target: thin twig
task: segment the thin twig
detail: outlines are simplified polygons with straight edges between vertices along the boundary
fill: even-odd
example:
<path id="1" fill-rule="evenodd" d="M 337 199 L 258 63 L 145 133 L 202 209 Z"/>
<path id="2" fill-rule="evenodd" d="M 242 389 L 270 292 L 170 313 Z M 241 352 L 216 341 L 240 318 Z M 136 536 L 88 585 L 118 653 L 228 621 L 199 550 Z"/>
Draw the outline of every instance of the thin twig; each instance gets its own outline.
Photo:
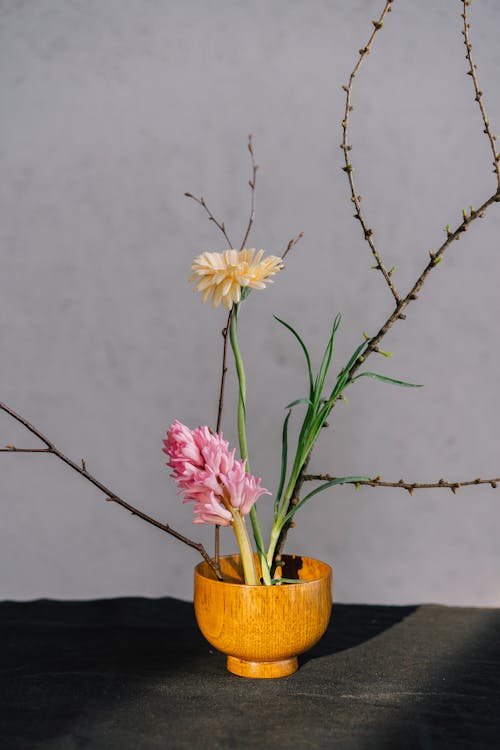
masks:
<path id="1" fill-rule="evenodd" d="M 290 239 L 284 251 L 281 256 L 282 260 L 283 260 L 293 247 L 303 238 L 304 234 L 304 232 L 300 232 L 295 238 Z"/>
<path id="2" fill-rule="evenodd" d="M 65 455 L 37 428 L 5 404 L 0 401 L 0 409 L 4 411 L 42 441 L 46 445 L 46 449 L 41 449 L 37 451 L 33 449 L 18 449 L 13 446 L 8 446 L 1 452 L 42 452 L 54 454 L 58 458 L 69 466 L 86 479 L 106 495 L 106 500 L 116 503 L 141 519 L 167 533 L 192 548 L 197 550 L 212 569 L 219 579 L 221 577 L 213 561 L 209 556 L 202 544 L 190 539 L 178 532 L 170 526 L 155 519 L 125 501 L 113 492 L 83 467 L 79 465 Z"/>
<path id="3" fill-rule="evenodd" d="M 223 341 L 223 353 L 221 375 L 219 395 L 216 431 L 218 433 L 220 432 L 223 408 L 226 376 L 227 372 L 227 343 L 233 310 L 232 307 L 228 314 L 226 325 L 222 331 Z"/>
<path id="4" fill-rule="evenodd" d="M 496 148 L 496 136 L 492 133 L 488 117 L 487 116 L 482 98 L 483 94 L 479 87 L 476 71 L 477 67 L 472 58 L 472 47 L 469 36 L 469 30 L 470 26 L 468 17 L 467 8 L 470 4 L 470 0 L 462 0 L 463 6 L 463 11 L 462 15 L 463 21 L 463 29 L 462 34 L 464 37 L 464 42 L 466 49 L 466 58 L 469 64 L 469 69 L 466 73 L 472 77 L 475 94 L 475 101 L 477 101 L 481 114 L 484 126 L 484 132 L 487 136 L 489 141 L 493 158 L 493 170 L 496 174 L 498 188 L 500 189 L 500 156 Z"/>
<path id="5" fill-rule="evenodd" d="M 186 192 L 183 194 L 187 197 L 193 199 L 197 203 L 204 208 L 208 215 L 210 220 L 216 225 L 223 234 L 228 244 L 229 248 L 234 248 L 229 237 L 224 222 L 219 222 L 214 216 L 211 211 L 208 207 L 205 201 L 203 195 L 199 198 L 188 192 Z"/>
<path id="6" fill-rule="evenodd" d="M 49 448 L 42 449 L 18 448 L 12 445 L 8 445 L 4 448 L 0 448 L 0 452 L 8 452 L 31 453 L 47 453 L 52 452 Z"/>
<path id="7" fill-rule="evenodd" d="M 232 315 L 232 307 L 229 312 L 225 328 L 222 330 L 223 342 L 223 351 L 221 375 L 219 394 L 218 408 L 216 428 L 216 432 L 219 433 L 221 428 L 222 416 L 224 400 L 225 385 L 227 370 L 227 345 L 230 326 Z M 220 527 L 217 523 L 215 527 L 214 537 L 215 557 L 215 564 L 219 567 L 220 549 Z"/>
<path id="8" fill-rule="evenodd" d="M 216 524 L 214 531 L 214 562 L 216 567 L 220 574 L 220 580 L 223 580 L 222 574 L 220 571 L 220 525 Z"/>
<path id="9" fill-rule="evenodd" d="M 365 58 L 370 52 L 373 41 L 377 33 L 383 26 L 384 19 L 387 13 L 391 11 L 392 0 L 387 1 L 378 21 L 372 21 L 374 28 L 367 43 L 359 52 L 359 58 L 350 75 L 348 83 L 342 87 L 346 95 L 344 118 L 342 122 L 342 142 L 339 147 L 343 150 L 345 165 L 342 169 L 346 172 L 351 194 L 351 199 L 355 208 L 354 218 L 360 222 L 364 237 L 369 246 L 376 263 L 373 268 L 381 272 L 397 304 L 399 303 L 400 297 L 392 280 L 392 275 L 394 268 L 387 270 L 376 248 L 373 238 L 373 229 L 369 228 L 366 222 L 361 209 L 361 197 L 357 192 L 353 174 L 353 166 L 349 156 L 352 146 L 348 140 L 348 132 L 350 120 L 350 114 L 352 110 L 351 99 L 353 82 Z"/>
<path id="10" fill-rule="evenodd" d="M 248 139 L 248 150 L 251 156 L 252 172 L 252 176 L 249 181 L 249 185 L 251 190 L 251 206 L 250 215 L 246 231 L 241 244 L 240 251 L 244 248 L 254 221 L 255 213 L 255 199 L 256 177 L 259 166 L 256 162 L 255 159 L 253 147 L 253 138 L 252 134 L 249 134 Z"/>
<path id="11" fill-rule="evenodd" d="M 474 480 L 455 482 L 451 482 L 442 478 L 437 482 L 428 483 L 410 482 L 401 479 L 396 482 L 391 482 L 383 480 L 378 476 L 372 479 L 349 482 L 345 482 L 345 484 L 353 484 L 357 486 L 384 487 L 398 488 L 406 490 L 411 494 L 417 489 L 446 488 L 451 490 L 455 494 L 458 489 L 467 486 L 473 486 L 483 484 L 488 484 L 495 490 L 500 482 L 500 477 L 488 479 L 475 478 Z M 329 474 L 304 474 L 303 481 L 331 481 L 336 478 Z"/>

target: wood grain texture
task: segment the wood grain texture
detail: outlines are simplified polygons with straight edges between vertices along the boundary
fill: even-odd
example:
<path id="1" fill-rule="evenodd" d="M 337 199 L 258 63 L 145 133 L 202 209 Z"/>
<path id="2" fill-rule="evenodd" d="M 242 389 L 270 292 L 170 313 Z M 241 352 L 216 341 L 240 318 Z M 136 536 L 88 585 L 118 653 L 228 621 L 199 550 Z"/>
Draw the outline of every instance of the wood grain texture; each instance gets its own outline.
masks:
<path id="1" fill-rule="evenodd" d="M 307 557 L 284 555 L 283 577 L 297 579 L 301 583 L 272 586 L 249 586 L 244 584 L 238 555 L 220 558 L 224 582 L 217 581 L 208 565 L 204 562 L 195 567 L 194 603 L 196 618 L 201 631 L 207 640 L 220 651 L 228 655 L 228 670 L 242 676 L 267 678 L 289 675 L 297 669 L 297 656 L 317 643 L 326 630 L 330 618 L 332 599 L 332 570 L 327 564 Z"/>

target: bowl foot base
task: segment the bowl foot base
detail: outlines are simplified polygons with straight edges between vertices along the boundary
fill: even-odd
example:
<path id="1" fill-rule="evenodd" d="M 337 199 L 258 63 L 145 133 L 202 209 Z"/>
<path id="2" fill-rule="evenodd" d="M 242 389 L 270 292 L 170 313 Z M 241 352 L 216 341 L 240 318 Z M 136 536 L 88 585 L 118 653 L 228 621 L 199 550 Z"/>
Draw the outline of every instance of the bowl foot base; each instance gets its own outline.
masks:
<path id="1" fill-rule="evenodd" d="M 239 676 L 251 678 L 263 679 L 284 677 L 293 673 L 298 670 L 298 660 L 296 656 L 284 660 L 269 662 L 256 662 L 243 660 L 233 656 L 227 656 L 227 668 L 230 672 Z"/>

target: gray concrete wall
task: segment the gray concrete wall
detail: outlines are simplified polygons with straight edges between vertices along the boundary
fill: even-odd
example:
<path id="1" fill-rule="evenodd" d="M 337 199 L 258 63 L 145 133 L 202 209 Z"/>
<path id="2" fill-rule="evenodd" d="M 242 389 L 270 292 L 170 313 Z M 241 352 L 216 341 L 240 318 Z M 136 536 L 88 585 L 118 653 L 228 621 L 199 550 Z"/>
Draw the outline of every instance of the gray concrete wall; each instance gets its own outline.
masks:
<path id="1" fill-rule="evenodd" d="M 318 359 L 334 314 L 342 312 L 334 372 L 359 342 L 362 331 L 375 332 L 391 310 L 391 298 L 354 221 L 339 150 L 344 83 L 382 2 L 178 0 L 1 0 L 0 5 L 0 214 L 0 398 L 32 420 L 70 456 L 86 458 L 88 468 L 116 491 L 151 514 L 211 544 L 212 530 L 191 526 L 190 508 L 181 505 L 165 468 L 160 439 L 174 417 L 193 425 L 215 422 L 223 313 L 203 307 L 186 282 L 192 257 L 204 250 L 221 250 L 225 245 L 200 208 L 182 196 L 186 190 L 203 195 L 239 239 L 249 211 L 247 133 L 252 130 L 260 165 L 256 224 L 251 244 L 277 254 L 299 230 L 306 234 L 273 287 L 250 298 L 241 321 L 241 337 L 249 378 L 249 439 L 253 469 L 272 490 L 277 484 L 283 405 L 305 393 L 304 363 L 294 341 L 272 319 L 273 312 L 298 325 Z M 370 361 L 370 369 L 425 384 L 422 390 L 397 389 L 365 379 L 349 392 L 349 404 L 338 408 L 315 453 L 312 470 L 379 475 L 389 479 L 463 479 L 500 474 L 498 300 L 500 211 L 495 207 L 450 249 L 403 322 L 394 327 L 384 343 L 395 357 Z M 365 210 L 388 267 L 396 264 L 395 281 L 405 291 L 443 239 L 445 224 L 457 225 L 463 206 L 478 205 L 495 190 L 490 155 L 465 65 L 459 2 L 397 0 L 355 87 L 352 118 L 353 159 Z M 337 600 L 392 603 L 429 601 L 476 605 L 500 605 L 500 491 L 483 488 L 415 493 L 345 487 L 317 497 L 299 518 L 288 549 L 318 556 L 335 565 Z M 57 597 L 78 598 L 132 594 L 190 596 L 195 553 L 112 505 L 60 462 L 48 456 L 2 455 L 0 462 L 0 597 L 5 598 Z M 500 128 L 498 2 L 484 0 L 471 7 L 471 34 L 490 120 Z M 0 415 L 0 442 L 28 446 L 37 443 L 5 415 Z M 234 386 L 230 382 L 223 428 L 234 441 Z M 223 550 L 234 550 L 230 532 L 224 533 Z"/>

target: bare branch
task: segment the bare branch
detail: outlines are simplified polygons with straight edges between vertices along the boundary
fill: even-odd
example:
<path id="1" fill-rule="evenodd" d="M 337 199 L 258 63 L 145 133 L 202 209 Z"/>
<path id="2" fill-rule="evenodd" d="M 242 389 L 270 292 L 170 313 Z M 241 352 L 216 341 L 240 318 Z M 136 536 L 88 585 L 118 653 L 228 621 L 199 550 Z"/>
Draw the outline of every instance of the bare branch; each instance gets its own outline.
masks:
<path id="1" fill-rule="evenodd" d="M 240 251 L 244 248 L 254 221 L 255 213 L 255 197 L 256 179 L 257 171 L 259 167 L 255 160 L 253 146 L 253 137 L 251 132 L 248 137 L 248 150 L 251 156 L 252 172 L 252 176 L 249 184 L 251 191 L 251 206 L 250 215 L 246 231 L 241 244 Z"/>
<path id="2" fill-rule="evenodd" d="M 345 484 L 352 484 L 357 486 L 386 487 L 402 489 L 406 490 L 411 494 L 418 489 L 429 489 L 433 488 L 438 489 L 450 489 L 454 495 L 457 490 L 463 487 L 488 484 L 495 490 L 500 482 L 500 477 L 487 479 L 476 478 L 472 480 L 456 482 L 451 482 L 447 480 L 441 479 L 437 482 L 428 483 L 408 482 L 402 479 L 395 482 L 385 481 L 378 476 L 369 480 L 362 480 L 354 482 L 345 482 Z M 337 478 L 329 474 L 304 474 L 303 481 L 331 481 Z"/>
<path id="3" fill-rule="evenodd" d="M 214 216 L 211 211 L 208 207 L 205 201 L 203 195 L 199 198 L 188 192 L 184 193 L 185 197 L 187 197 L 192 199 L 201 206 L 202 206 L 209 216 L 209 220 L 213 222 L 223 234 L 228 244 L 229 248 L 233 248 L 231 241 L 227 233 L 226 228 L 224 222 L 219 222 Z"/>
<path id="4" fill-rule="evenodd" d="M 281 256 L 282 260 L 283 260 L 293 247 L 303 238 L 304 234 L 304 232 L 300 232 L 295 238 L 290 239 L 285 250 L 284 251 Z"/>
<path id="5" fill-rule="evenodd" d="M 493 158 L 493 165 L 496 175 L 498 188 L 500 189 L 500 156 L 496 148 L 496 136 L 492 133 L 488 117 L 487 116 L 482 98 L 483 94 L 479 87 L 476 71 L 477 67 L 472 58 L 472 47 L 469 36 L 469 24 L 467 8 L 470 4 L 470 0 L 462 0 L 463 4 L 463 11 L 462 15 L 463 21 L 463 30 L 464 42 L 466 49 L 466 58 L 469 64 L 469 71 L 466 73 L 472 77 L 475 93 L 475 101 L 477 101 L 481 114 L 484 126 L 484 132 L 487 136 L 489 141 Z"/>
<path id="6" fill-rule="evenodd" d="M 229 312 L 226 325 L 222 332 L 223 340 L 223 350 L 222 367 L 220 384 L 216 432 L 220 432 L 224 399 L 225 384 L 227 369 L 227 344 L 233 310 L 232 307 Z M 255 196 L 256 178 L 258 166 L 255 160 L 253 146 L 252 134 L 248 135 L 248 150 L 251 156 L 252 172 L 252 176 L 249 182 L 251 193 L 251 206 L 250 215 L 246 231 L 241 244 L 240 251 L 244 248 L 252 227 L 255 215 Z M 220 545 L 220 526 L 216 524 L 214 534 L 215 564 L 219 569 Z"/>
<path id="7" fill-rule="evenodd" d="M 344 118 L 342 122 L 342 131 L 343 135 L 340 147 L 343 151 L 345 164 L 342 168 L 348 179 L 351 195 L 351 200 L 355 208 L 354 218 L 360 222 L 364 237 L 369 246 L 375 261 L 373 268 L 381 272 L 397 304 L 399 303 L 400 297 L 392 280 L 392 275 L 394 268 L 387 270 L 382 261 L 381 257 L 376 248 L 373 238 L 373 229 L 368 227 L 361 209 L 361 197 L 357 192 L 353 174 L 353 166 L 349 154 L 352 148 L 348 138 L 348 132 L 350 121 L 350 113 L 353 108 L 351 104 L 352 88 L 354 80 L 365 58 L 369 53 L 375 36 L 382 27 L 386 14 L 391 11 L 392 0 L 387 0 L 379 20 L 372 22 L 374 27 L 368 42 L 359 52 L 359 58 L 350 75 L 348 83 L 342 87 L 346 95 Z"/>
<path id="8" fill-rule="evenodd" d="M 435 252 L 429 252 L 430 259 L 406 296 L 402 299 L 395 297 L 396 305 L 395 309 L 372 339 L 363 356 L 358 359 L 351 369 L 351 376 L 359 369 L 371 353 L 379 351 L 379 343 L 396 321 L 406 319 L 405 310 L 412 301 L 416 300 L 430 272 L 441 262 L 445 252 L 452 242 L 460 239 L 463 232 L 467 231 L 469 224 L 479 218 L 483 218 L 487 209 L 495 202 L 500 202 L 500 184 L 496 190 L 477 210 L 471 209 L 469 214 L 463 212 L 462 221 L 453 232 L 446 226 L 446 239 Z M 366 47 L 359 51 L 361 56 L 350 77 L 349 86 L 345 88 L 348 97 L 346 104 L 348 116 L 350 103 L 350 87 L 365 55 L 376 33 L 380 29 L 385 14 L 390 11 L 391 2 L 386 2 L 383 12 L 378 22 L 374 21 L 374 30 Z M 299 499 L 311 452 L 298 477 L 292 493 L 290 502 L 286 511 L 288 513 Z M 291 523 L 284 525 L 276 547 L 275 560 L 279 560 Z M 359 200 L 355 193 L 352 177 L 352 168 L 349 170 L 349 162 L 346 155 L 346 166 L 350 184 L 358 204 L 354 201 L 356 208 L 359 204 Z M 344 135 L 345 155 L 348 151 L 346 131 L 346 126 L 343 122 Z"/>
<path id="9" fill-rule="evenodd" d="M 141 519 L 165 532 L 192 548 L 197 550 L 214 571 L 219 579 L 221 577 L 213 561 L 209 556 L 202 544 L 194 541 L 181 534 L 167 524 L 163 524 L 125 501 L 113 492 L 85 469 L 84 463 L 82 467 L 66 456 L 38 429 L 4 403 L 0 402 L 0 409 L 4 411 L 42 441 L 48 447 L 44 449 L 18 449 L 13 446 L 9 446 L 1 452 L 41 452 L 54 454 L 58 458 L 69 466 L 86 479 L 105 494 L 106 500 L 116 503 Z"/>

